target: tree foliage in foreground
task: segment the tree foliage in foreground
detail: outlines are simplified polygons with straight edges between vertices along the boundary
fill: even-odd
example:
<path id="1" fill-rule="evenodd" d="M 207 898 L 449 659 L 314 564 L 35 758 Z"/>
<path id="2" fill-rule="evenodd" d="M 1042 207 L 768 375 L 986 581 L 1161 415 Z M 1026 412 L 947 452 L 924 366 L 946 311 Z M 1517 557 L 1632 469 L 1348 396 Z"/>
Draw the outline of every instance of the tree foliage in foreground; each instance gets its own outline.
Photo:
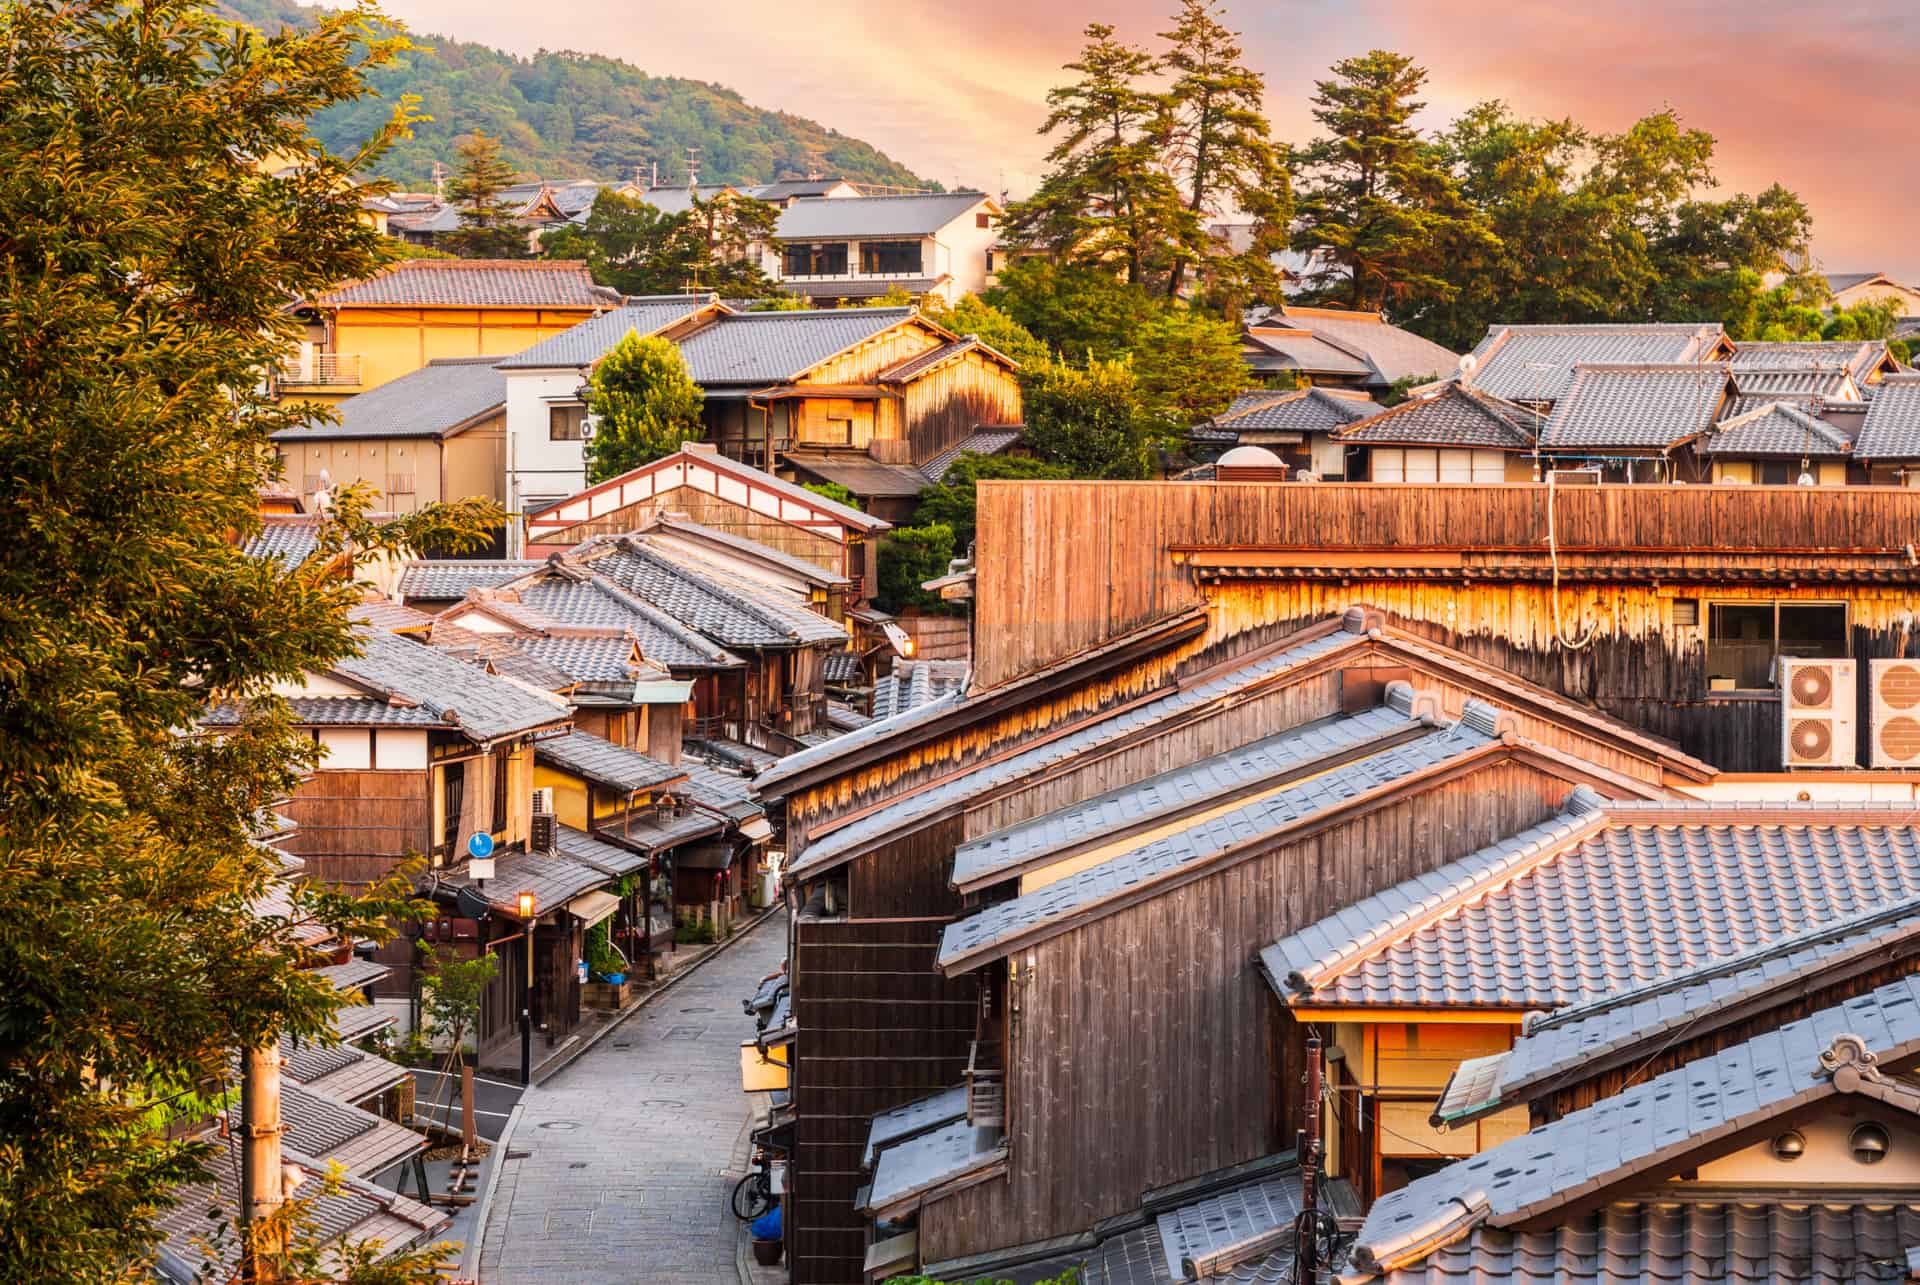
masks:
<path id="1" fill-rule="evenodd" d="M 630 330 L 594 368 L 587 398 L 587 409 L 594 419 L 595 431 L 586 448 L 588 483 L 595 484 L 676 452 L 686 442 L 701 437 L 703 392 L 692 380 L 677 344 L 658 336 L 643 337 Z"/>
<path id="2" fill-rule="evenodd" d="M 268 40 L 227 28 L 187 0 L 154 0 L 132 9 L 97 0 L 21 0 L 0 23 L 0 221 L 8 247 L 0 294 L 0 656 L 0 1100 L 0 1279 L 31 1285 L 144 1279 L 168 1192 L 200 1175 L 205 1149 L 148 1128 L 160 1099 L 231 1082 L 231 1054 L 287 1034 L 320 1037 L 338 1000 L 278 919 L 249 912 L 279 868 L 249 841 L 249 818 L 290 792 L 315 752 L 267 689 L 346 653 L 354 590 L 313 559 L 295 570 L 243 556 L 231 538 L 257 528 L 256 493 L 278 471 L 268 435 L 306 420 L 307 410 L 265 400 L 259 373 L 295 342 L 283 304 L 378 268 L 378 238 L 360 222 L 354 156 L 336 160 L 314 146 L 305 123 L 314 112 L 362 93 L 361 65 L 390 56 L 363 9 L 329 14 L 307 33 Z M 431 511 L 383 528 L 366 521 L 367 494 L 347 491 L 328 548 L 471 545 L 495 512 L 485 503 Z M 402 889 L 388 886 L 369 899 L 301 890 L 291 912 L 361 936 L 378 934 Z M 435 1276 L 428 1253 L 336 1273 L 339 1279 L 422 1282 Z M 210 698 L 245 699 L 243 721 L 222 739 L 191 734 Z M 317 1247 L 311 1230 L 297 1238 L 289 1266 Z"/>

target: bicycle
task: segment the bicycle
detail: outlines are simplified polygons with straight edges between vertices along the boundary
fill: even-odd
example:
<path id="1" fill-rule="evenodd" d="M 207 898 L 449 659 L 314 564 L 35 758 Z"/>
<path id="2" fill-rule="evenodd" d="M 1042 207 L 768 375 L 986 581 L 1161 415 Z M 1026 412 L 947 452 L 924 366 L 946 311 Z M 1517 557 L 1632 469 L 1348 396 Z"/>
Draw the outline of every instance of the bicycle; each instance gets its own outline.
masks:
<path id="1" fill-rule="evenodd" d="M 751 1223 L 774 1209 L 779 1202 L 772 1189 L 772 1155 L 766 1147 L 756 1147 L 754 1151 L 754 1168 L 737 1183 L 732 1194 L 732 1211 L 739 1220 Z"/>

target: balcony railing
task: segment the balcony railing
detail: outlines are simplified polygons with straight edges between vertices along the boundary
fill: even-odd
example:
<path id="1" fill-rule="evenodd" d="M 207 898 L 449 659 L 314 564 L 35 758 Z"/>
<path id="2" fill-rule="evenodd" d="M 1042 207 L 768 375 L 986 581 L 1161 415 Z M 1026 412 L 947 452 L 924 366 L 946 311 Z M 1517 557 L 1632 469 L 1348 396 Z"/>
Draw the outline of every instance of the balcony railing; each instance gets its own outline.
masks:
<path id="1" fill-rule="evenodd" d="M 1005 1117 L 1004 1073 L 998 1042 L 975 1040 L 971 1045 L 965 1076 L 967 1092 L 967 1113 L 969 1125 L 976 1127 L 1004 1127 Z"/>
<path id="2" fill-rule="evenodd" d="M 284 387 L 293 386 L 306 387 L 355 386 L 361 383 L 361 354 L 311 352 L 283 360 L 278 371 L 279 383 Z"/>

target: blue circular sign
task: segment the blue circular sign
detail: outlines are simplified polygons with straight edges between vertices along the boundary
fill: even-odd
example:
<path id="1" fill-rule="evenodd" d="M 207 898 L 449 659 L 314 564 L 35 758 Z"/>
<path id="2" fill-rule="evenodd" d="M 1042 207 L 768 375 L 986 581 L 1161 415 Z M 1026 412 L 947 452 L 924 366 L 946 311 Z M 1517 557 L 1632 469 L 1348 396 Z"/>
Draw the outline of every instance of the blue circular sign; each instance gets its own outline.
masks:
<path id="1" fill-rule="evenodd" d="M 483 832 L 476 832 L 469 836 L 467 843 L 467 850 L 472 857 L 484 859 L 492 855 L 494 848 L 494 842 L 490 834 Z"/>

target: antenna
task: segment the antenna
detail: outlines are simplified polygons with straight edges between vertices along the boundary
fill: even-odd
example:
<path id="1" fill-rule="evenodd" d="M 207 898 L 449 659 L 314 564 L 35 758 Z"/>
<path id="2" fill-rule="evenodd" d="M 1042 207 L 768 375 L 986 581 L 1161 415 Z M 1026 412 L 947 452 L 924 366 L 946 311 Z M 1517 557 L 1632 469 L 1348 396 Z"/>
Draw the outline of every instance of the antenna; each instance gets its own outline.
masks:
<path id="1" fill-rule="evenodd" d="M 700 148 L 696 146 L 691 146 L 686 148 L 688 159 L 688 186 L 690 190 L 697 186 L 697 158 Z"/>

